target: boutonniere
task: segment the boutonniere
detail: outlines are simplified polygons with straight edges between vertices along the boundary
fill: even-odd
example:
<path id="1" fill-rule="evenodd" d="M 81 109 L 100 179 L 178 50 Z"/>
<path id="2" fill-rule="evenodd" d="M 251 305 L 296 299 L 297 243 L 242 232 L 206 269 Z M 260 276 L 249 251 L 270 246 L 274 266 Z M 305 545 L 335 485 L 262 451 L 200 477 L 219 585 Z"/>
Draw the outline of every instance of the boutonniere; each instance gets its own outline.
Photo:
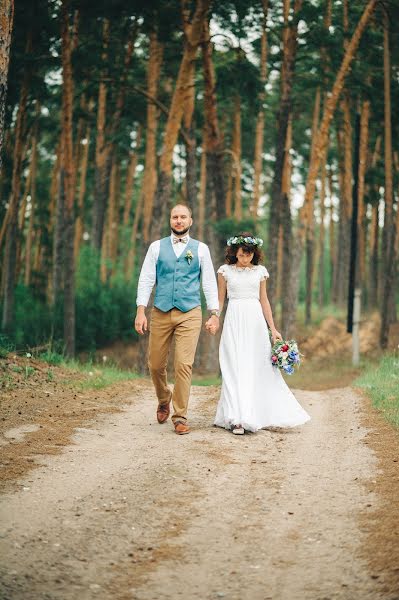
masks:
<path id="1" fill-rule="evenodd" d="M 186 253 L 185 257 L 189 265 L 190 265 L 193 258 L 193 254 L 192 254 L 191 250 L 188 250 Z"/>

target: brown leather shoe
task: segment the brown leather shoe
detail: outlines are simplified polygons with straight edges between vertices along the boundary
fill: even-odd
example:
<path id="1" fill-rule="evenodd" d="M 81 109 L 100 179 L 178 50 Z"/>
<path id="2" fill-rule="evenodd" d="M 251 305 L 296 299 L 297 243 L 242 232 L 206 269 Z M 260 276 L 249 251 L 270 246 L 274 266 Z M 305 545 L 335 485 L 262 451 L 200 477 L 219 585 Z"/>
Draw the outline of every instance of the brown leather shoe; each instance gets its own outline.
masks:
<path id="1" fill-rule="evenodd" d="M 189 426 L 179 421 L 178 420 L 175 424 L 174 422 L 175 433 L 179 435 L 187 434 L 190 433 L 191 430 Z"/>
<path id="2" fill-rule="evenodd" d="M 166 422 L 169 416 L 170 412 L 170 402 L 162 404 L 159 404 L 157 410 L 157 417 L 158 423 L 162 424 Z"/>

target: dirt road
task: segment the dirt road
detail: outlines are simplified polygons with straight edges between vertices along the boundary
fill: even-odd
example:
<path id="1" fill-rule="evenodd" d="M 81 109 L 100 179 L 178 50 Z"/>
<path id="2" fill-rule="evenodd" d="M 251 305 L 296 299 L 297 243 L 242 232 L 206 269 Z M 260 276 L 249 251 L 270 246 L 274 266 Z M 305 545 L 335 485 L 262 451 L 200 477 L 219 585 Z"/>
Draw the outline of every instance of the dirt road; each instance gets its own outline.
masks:
<path id="1" fill-rule="evenodd" d="M 364 524 L 372 521 L 380 499 L 375 487 L 379 475 L 377 457 L 366 440 L 366 430 L 362 424 L 363 399 L 349 388 L 316 392 L 297 392 L 297 397 L 312 416 L 312 422 L 292 431 L 264 431 L 239 437 L 211 426 L 218 389 L 193 387 L 190 408 L 192 434 L 176 437 L 169 422 L 161 427 L 154 422 L 154 401 L 150 385 L 137 387 L 122 413 L 102 415 L 74 434 L 74 445 L 66 446 L 60 455 L 43 457 L 41 467 L 25 475 L 18 492 L 11 491 L 0 497 L 1 599 L 21 600 L 152 599 L 307 600 L 399 598 L 399 593 L 385 571 L 374 572 L 367 558 L 368 530 Z"/>

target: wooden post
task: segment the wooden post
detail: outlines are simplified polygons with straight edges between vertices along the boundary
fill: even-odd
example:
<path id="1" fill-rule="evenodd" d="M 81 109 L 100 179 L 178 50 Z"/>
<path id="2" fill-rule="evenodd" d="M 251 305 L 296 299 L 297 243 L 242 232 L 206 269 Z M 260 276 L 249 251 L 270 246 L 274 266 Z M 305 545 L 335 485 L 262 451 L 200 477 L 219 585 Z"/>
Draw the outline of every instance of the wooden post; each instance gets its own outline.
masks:
<path id="1" fill-rule="evenodd" d="M 361 296 L 361 288 L 356 288 L 354 295 L 353 318 L 352 344 L 352 362 L 353 366 L 358 366 L 360 358 L 360 349 L 359 330 L 360 318 Z"/>

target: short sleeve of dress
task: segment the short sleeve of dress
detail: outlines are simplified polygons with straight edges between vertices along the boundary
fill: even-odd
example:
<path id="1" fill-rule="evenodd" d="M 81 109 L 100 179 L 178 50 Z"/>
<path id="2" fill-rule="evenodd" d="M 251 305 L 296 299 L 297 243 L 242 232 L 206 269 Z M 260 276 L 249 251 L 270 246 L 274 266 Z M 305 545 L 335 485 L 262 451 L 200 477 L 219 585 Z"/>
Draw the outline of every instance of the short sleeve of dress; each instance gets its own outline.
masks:
<path id="1" fill-rule="evenodd" d="M 261 265 L 259 269 L 260 275 L 260 279 L 262 280 L 266 280 L 268 277 L 269 279 L 269 274 L 266 268 L 262 265 Z"/>
<path id="2" fill-rule="evenodd" d="M 227 266 L 225 263 L 218 268 L 217 273 L 222 275 L 226 280 L 227 278 Z"/>

